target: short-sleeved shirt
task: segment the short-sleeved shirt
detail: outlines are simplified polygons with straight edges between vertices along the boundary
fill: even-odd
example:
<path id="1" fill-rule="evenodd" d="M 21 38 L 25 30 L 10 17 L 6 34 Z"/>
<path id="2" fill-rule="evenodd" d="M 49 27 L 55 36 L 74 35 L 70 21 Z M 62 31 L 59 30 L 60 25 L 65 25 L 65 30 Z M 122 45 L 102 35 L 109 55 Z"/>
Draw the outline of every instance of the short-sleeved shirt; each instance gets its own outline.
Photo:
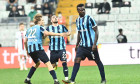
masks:
<path id="1" fill-rule="evenodd" d="M 30 28 L 26 31 L 26 36 L 28 39 L 28 44 L 27 42 L 28 46 L 28 50 L 29 54 L 31 52 L 42 50 L 44 50 L 42 46 L 42 38 L 44 31 L 46 31 L 42 26 L 36 25 Z"/>
<path id="2" fill-rule="evenodd" d="M 49 36 L 50 41 L 49 45 L 49 49 L 52 50 L 61 50 L 65 49 L 66 46 L 65 42 L 64 37 L 58 36 Z M 55 27 L 55 26 L 50 25 L 50 26 L 46 28 L 47 31 L 57 33 L 61 33 L 68 32 L 67 28 L 63 25 L 59 25 Z"/>
<path id="3" fill-rule="evenodd" d="M 76 23 L 77 29 L 80 33 L 80 40 L 81 38 L 79 45 L 83 47 L 92 47 L 94 43 L 95 36 L 95 32 L 94 32 L 93 28 L 97 26 L 97 25 L 94 19 L 88 15 L 85 15 L 85 16 L 81 18 L 82 17 L 78 17 L 76 20 Z"/>

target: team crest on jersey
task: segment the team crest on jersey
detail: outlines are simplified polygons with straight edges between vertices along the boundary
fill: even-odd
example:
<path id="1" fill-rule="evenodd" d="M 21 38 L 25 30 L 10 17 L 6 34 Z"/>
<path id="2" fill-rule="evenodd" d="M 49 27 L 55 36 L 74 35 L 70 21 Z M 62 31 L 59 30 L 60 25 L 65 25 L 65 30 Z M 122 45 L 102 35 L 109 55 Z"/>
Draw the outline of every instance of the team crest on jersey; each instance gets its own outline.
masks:
<path id="1" fill-rule="evenodd" d="M 83 24 L 84 26 L 84 21 Z"/>

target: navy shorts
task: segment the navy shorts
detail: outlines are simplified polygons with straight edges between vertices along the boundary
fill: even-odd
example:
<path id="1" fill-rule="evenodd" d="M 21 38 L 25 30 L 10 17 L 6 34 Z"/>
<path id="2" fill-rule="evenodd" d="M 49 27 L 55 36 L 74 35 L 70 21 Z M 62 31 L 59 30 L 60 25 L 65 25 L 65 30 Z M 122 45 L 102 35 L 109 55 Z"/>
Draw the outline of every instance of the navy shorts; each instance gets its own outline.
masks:
<path id="1" fill-rule="evenodd" d="M 49 59 L 47 55 L 44 50 L 39 50 L 41 51 L 36 51 L 29 53 L 29 54 L 35 63 L 37 63 L 41 60 L 44 64 L 48 62 L 49 60 Z"/>
<path id="2" fill-rule="evenodd" d="M 76 53 L 76 58 L 80 57 L 81 59 L 82 57 L 82 61 L 83 59 L 84 61 L 87 56 L 88 60 L 100 61 L 100 57 L 99 56 L 98 50 L 94 50 L 93 52 L 92 47 L 83 47 L 79 46 Z"/>
<path id="3" fill-rule="evenodd" d="M 65 49 L 63 50 L 58 50 L 54 51 L 56 50 L 51 51 L 50 56 L 50 60 L 53 65 L 55 63 L 58 62 L 59 58 L 61 61 L 67 61 L 66 54 L 66 50 Z"/>

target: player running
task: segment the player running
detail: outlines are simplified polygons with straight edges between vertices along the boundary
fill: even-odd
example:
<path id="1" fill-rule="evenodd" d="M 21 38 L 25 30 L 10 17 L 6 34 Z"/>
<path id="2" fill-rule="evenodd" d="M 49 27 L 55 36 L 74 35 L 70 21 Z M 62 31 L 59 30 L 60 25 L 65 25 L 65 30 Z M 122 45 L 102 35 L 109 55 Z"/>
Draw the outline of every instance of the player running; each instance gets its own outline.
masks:
<path id="1" fill-rule="evenodd" d="M 101 79 L 101 84 L 105 84 L 106 82 L 105 76 L 104 67 L 100 59 L 97 47 L 98 34 L 98 30 L 97 25 L 94 19 L 89 16 L 90 15 L 85 15 L 85 9 L 84 4 L 81 4 L 77 5 L 77 10 L 79 14 L 79 16 L 76 21 L 77 28 L 78 30 L 77 41 L 75 51 L 76 49 L 76 56 L 74 64 L 73 69 L 72 75 L 70 80 L 67 81 L 63 80 L 64 83 L 69 84 L 75 84 L 75 80 L 77 73 L 79 70 L 81 60 L 85 60 L 86 56 L 89 60 L 94 60 L 96 63 L 99 69 L 101 77 L 102 81 Z"/>
<path id="2" fill-rule="evenodd" d="M 54 68 L 55 66 L 56 68 L 58 60 L 60 59 L 62 63 L 64 76 L 65 76 L 65 80 L 68 80 L 68 72 L 67 61 L 66 52 L 65 48 L 66 50 L 66 46 L 65 42 L 64 37 L 56 36 L 49 36 L 50 41 L 49 45 L 49 49 L 51 53 L 50 54 L 50 60 Z M 57 33 L 61 33 L 68 32 L 67 28 L 63 25 L 59 25 L 58 22 L 58 17 L 55 15 L 54 14 L 51 18 L 52 25 L 51 25 L 45 29 L 48 30 L 46 31 Z"/>
<path id="3" fill-rule="evenodd" d="M 56 73 L 55 72 L 49 60 L 49 59 L 42 46 L 42 38 L 43 34 L 45 36 L 49 35 L 56 36 L 66 36 L 70 34 L 68 33 L 55 33 L 46 31 L 42 26 L 44 25 L 44 21 L 41 14 L 36 14 L 34 17 L 34 22 L 35 26 L 33 26 L 27 30 L 26 35 L 25 42 L 25 46 L 27 50 L 27 54 L 30 55 L 33 60 L 35 64 L 36 65 L 32 66 L 29 72 L 27 77 L 24 82 L 24 83 L 31 84 L 31 81 L 30 80 L 36 70 L 40 64 L 40 60 L 47 66 L 50 73 L 54 80 L 54 84 L 60 84 L 58 80 L 57 79 Z"/>

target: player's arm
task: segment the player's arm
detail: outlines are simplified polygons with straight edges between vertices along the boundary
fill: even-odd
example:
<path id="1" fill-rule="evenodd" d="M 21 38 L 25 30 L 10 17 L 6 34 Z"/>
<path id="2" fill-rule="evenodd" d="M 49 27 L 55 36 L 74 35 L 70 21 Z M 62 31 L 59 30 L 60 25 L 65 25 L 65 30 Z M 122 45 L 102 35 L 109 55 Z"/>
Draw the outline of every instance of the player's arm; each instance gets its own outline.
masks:
<path id="1" fill-rule="evenodd" d="M 97 25 L 94 19 L 90 17 L 90 21 L 92 25 L 92 29 L 93 29 L 95 33 L 95 37 L 93 47 L 92 45 L 92 50 L 96 50 L 97 48 L 97 44 L 96 46 L 97 43 L 99 34 Z"/>
<path id="2" fill-rule="evenodd" d="M 79 45 L 80 39 L 81 41 L 80 36 L 80 32 L 78 31 L 77 37 L 77 41 L 75 50 L 76 52 Z"/>
<path id="3" fill-rule="evenodd" d="M 69 36 L 71 34 L 69 32 L 65 33 L 56 33 L 52 32 L 44 31 L 44 36 Z"/>
<path id="4" fill-rule="evenodd" d="M 50 32 L 46 31 L 43 27 L 40 27 L 41 32 L 45 35 L 43 36 L 68 36 L 70 33 L 69 32 L 65 33 L 58 33 Z"/>
<path id="5" fill-rule="evenodd" d="M 98 28 L 96 25 L 93 29 L 95 33 L 95 34 L 94 44 L 92 45 L 96 45 L 98 40 L 99 33 Z"/>
<path id="6" fill-rule="evenodd" d="M 99 34 L 98 29 L 98 27 L 96 25 L 93 29 L 95 33 L 95 37 L 93 47 L 92 45 L 92 50 L 98 49 L 97 48 L 97 46 L 96 46 L 98 39 Z"/>
<path id="7" fill-rule="evenodd" d="M 61 26 L 65 29 L 64 30 L 63 32 L 68 33 L 70 34 L 68 36 L 72 35 L 71 34 L 70 30 L 69 32 L 68 30 L 64 25 Z"/>

